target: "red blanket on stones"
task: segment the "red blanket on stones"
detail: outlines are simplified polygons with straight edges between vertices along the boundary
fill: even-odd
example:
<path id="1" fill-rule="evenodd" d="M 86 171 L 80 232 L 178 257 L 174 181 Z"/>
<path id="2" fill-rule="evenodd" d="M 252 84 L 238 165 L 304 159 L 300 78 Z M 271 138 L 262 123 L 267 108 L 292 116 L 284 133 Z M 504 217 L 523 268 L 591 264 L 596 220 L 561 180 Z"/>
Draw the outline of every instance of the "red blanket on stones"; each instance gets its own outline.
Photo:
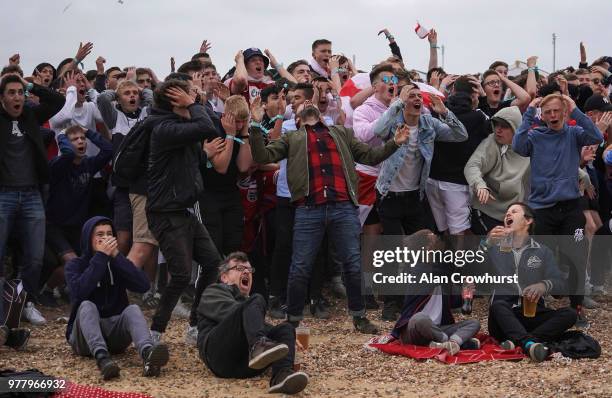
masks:
<path id="1" fill-rule="evenodd" d="M 476 336 L 481 341 L 481 348 L 477 350 L 462 350 L 453 356 L 449 355 L 446 350 L 413 345 L 403 345 L 397 340 L 390 336 L 383 336 L 375 337 L 366 343 L 366 348 L 377 350 L 388 354 L 404 356 L 418 360 L 436 359 L 447 364 L 460 364 L 496 360 L 520 360 L 525 357 L 520 347 L 512 350 L 505 350 L 500 347 L 495 339 L 485 334 L 480 334 Z"/>
<path id="2" fill-rule="evenodd" d="M 93 386 L 81 385 L 70 382 L 67 382 L 67 387 L 62 391 L 53 396 L 57 398 L 133 398 L 153 398 L 149 395 L 140 393 L 126 392 L 110 391 L 99 387 Z"/>

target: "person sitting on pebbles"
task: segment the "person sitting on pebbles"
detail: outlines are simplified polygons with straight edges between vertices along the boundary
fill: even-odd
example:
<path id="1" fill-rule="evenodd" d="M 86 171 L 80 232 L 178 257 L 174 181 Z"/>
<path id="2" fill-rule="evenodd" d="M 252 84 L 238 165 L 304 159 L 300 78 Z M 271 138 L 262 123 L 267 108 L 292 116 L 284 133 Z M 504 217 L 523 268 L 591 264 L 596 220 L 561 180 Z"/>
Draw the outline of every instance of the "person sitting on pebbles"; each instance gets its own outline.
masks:
<path id="1" fill-rule="evenodd" d="M 271 365 L 272 371 L 269 393 L 295 394 L 303 390 L 308 383 L 308 376 L 303 372 L 293 371 L 296 341 L 295 329 L 290 323 L 284 323 L 274 326 L 264 323 L 267 305 L 263 296 L 259 294 L 249 295 L 251 289 L 254 270 L 250 264 L 246 254 L 241 252 L 232 252 L 222 261 L 219 268 L 219 283 L 210 285 L 204 291 L 198 309 L 198 339 L 197 343 L 200 357 L 205 364 L 218 378 L 249 378 L 262 374 Z"/>
<path id="2" fill-rule="evenodd" d="M 83 226 L 81 237 L 81 256 L 70 260 L 65 267 L 66 282 L 69 288 L 72 308 L 66 332 L 66 338 L 76 354 L 84 356 L 93 356 L 104 380 L 119 377 L 120 367 L 110 358 L 110 353 L 122 353 L 133 341 L 143 361 L 143 376 L 148 377 L 159 376 L 162 367 L 168 362 L 169 356 L 167 345 L 155 344 L 152 340 L 146 320 L 141 310 L 136 304 L 129 305 L 126 289 L 141 294 L 150 288 L 149 280 L 143 270 L 138 268 L 119 251 L 115 231 L 110 219 L 100 216 L 89 219 Z"/>
<path id="3" fill-rule="evenodd" d="M 401 314 L 391 333 L 396 338 L 403 344 L 409 344 L 425 346 L 446 350 L 450 355 L 454 355 L 462 349 L 480 349 L 480 341 L 474 337 L 480 329 L 480 322 L 475 319 L 471 319 L 455 322 L 451 309 L 451 284 L 442 284 L 435 285 L 431 284 L 416 286 L 411 287 L 412 291 L 406 296 Z M 429 230 L 421 230 L 407 237 L 407 246 L 429 250 L 444 250 L 444 244 L 441 239 Z M 420 278 L 420 274 L 426 272 L 440 276 L 449 275 L 452 265 L 444 264 L 427 264 L 419 263 L 409 272 Z"/>
<path id="4" fill-rule="evenodd" d="M 504 226 L 495 227 L 490 231 L 484 246 L 487 250 L 488 268 L 493 270 L 497 275 L 518 275 L 518 284 L 511 285 L 505 284 L 496 287 L 491 299 L 489 310 L 488 325 L 489 333 L 500 342 L 503 349 L 514 349 L 518 344 L 533 361 L 540 362 L 546 359 L 550 353 L 545 343 L 553 341 L 574 325 L 577 317 L 576 311 L 570 307 L 554 310 L 546 307 L 543 297 L 548 294 L 564 294 L 568 287 L 557 266 L 553 252 L 547 247 L 535 241 L 530 235 L 535 227 L 534 212 L 530 207 L 520 201 L 508 206 L 504 220 Z M 498 244 L 509 233 L 512 237 L 511 248 L 503 252 Z M 526 301 L 531 302 L 535 309 L 532 314 L 525 311 Z"/>

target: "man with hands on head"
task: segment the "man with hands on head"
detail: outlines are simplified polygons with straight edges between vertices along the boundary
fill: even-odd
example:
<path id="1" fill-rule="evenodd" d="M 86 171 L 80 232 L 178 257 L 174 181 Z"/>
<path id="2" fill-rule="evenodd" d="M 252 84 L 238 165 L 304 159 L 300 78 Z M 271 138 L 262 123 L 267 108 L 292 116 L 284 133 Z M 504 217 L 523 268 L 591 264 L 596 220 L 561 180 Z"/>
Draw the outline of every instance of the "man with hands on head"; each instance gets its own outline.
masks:
<path id="1" fill-rule="evenodd" d="M 549 351 L 545 344 L 560 336 L 576 322 L 576 311 L 570 307 L 554 310 L 546 308 L 543 297 L 548 294 L 563 294 L 567 286 L 558 269 L 553 252 L 530 236 L 535 227 L 534 212 L 530 207 L 520 201 L 509 205 L 504 218 L 504 225 L 495 227 L 489 233 L 487 241 L 483 245 L 487 255 L 487 263 L 494 273 L 501 276 L 517 276 L 518 284 L 504 284 L 495 286 L 489 309 L 488 328 L 491 335 L 501 342 L 502 349 L 511 350 L 518 345 L 534 362 L 541 362 L 548 357 Z M 534 317 L 525 316 L 522 308 L 524 299 L 537 304 Z M 512 236 L 512 247 L 509 252 L 502 252 L 498 242 L 509 234 Z"/>
<path id="2" fill-rule="evenodd" d="M 287 319 L 296 325 L 301 321 L 308 284 L 311 276 L 314 260 L 326 231 L 336 244 L 338 260 L 342 263 L 347 290 L 349 311 L 352 316 L 355 328 L 362 333 L 377 333 L 377 329 L 365 316 L 365 305 L 361 290 L 361 273 L 359 239 L 361 230 L 357 212 L 357 175 L 353 166 L 355 161 L 372 165 L 383 161 L 408 139 L 408 131 L 399 132 L 384 145 L 374 148 L 357 140 L 353 135 L 353 131 L 340 126 L 325 126 L 320 111 L 310 102 L 306 102 L 297 115 L 301 123 L 299 130 L 285 134 L 265 147 L 263 133 L 259 125 L 265 112 L 261 106 L 252 109 L 251 148 L 254 160 L 261 164 L 271 163 L 287 158 L 287 180 L 292 200 L 296 205 L 292 263 L 290 268 L 287 295 Z"/>
<path id="3" fill-rule="evenodd" d="M 136 266 L 119 252 L 114 230 L 110 219 L 103 217 L 93 217 L 84 224 L 81 237 L 81 256 L 71 260 L 66 264 L 65 271 L 66 281 L 69 288 L 72 308 L 66 332 L 66 338 L 76 354 L 84 356 L 93 356 L 104 380 L 118 377 L 120 372 L 119 366 L 111 359 L 110 353 L 122 353 L 133 341 L 143 362 L 143 373 L 145 377 L 159 376 L 162 367 L 167 363 L 169 356 L 167 347 L 162 344 L 155 344 L 149 332 L 146 319 L 137 305 L 129 303 L 126 290 L 143 293 L 149 289 L 149 282 L 144 272 Z"/>
<path id="4" fill-rule="evenodd" d="M 506 77 L 493 70 L 488 70 L 483 73 L 481 85 L 478 89 L 482 88 L 484 95 L 481 94 L 478 108 L 484 112 L 487 116 L 492 117 L 498 111 L 504 108 L 515 105 L 522 109 L 528 104 L 531 99 L 529 93 Z M 504 92 L 503 88 L 504 86 L 510 89 L 516 99 L 507 100 L 503 101 Z"/>

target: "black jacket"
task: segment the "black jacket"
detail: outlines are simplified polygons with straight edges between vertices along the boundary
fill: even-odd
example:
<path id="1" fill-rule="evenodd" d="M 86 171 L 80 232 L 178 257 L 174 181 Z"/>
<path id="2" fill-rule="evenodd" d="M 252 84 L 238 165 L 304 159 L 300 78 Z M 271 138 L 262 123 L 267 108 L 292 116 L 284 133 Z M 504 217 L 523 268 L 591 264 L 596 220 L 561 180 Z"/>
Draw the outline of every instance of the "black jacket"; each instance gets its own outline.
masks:
<path id="1" fill-rule="evenodd" d="M 447 105 L 448 109 L 454 113 L 467 130 L 468 136 L 468 140 L 461 142 L 449 142 L 435 141 L 434 146 L 434 150 L 429 177 L 433 179 L 457 184 L 468 185 L 464 173 L 464 168 L 470 157 L 483 139 L 487 137 L 492 131 L 490 122 L 488 118 L 482 111 L 472 109 L 470 96 L 468 94 L 460 93 L 449 97 Z"/>
<path id="2" fill-rule="evenodd" d="M 193 104 L 188 108 L 192 119 L 185 119 L 166 111 L 154 109 L 146 121 L 154 125 L 151 135 L 148 169 L 148 191 L 147 210 L 154 212 L 164 212 L 181 211 L 193 206 L 198 196 L 203 191 L 203 183 L 199 168 L 203 156 L 202 143 L 205 139 L 215 138 L 219 135 L 204 106 L 197 104 Z"/>
<path id="3" fill-rule="evenodd" d="M 48 183 L 49 174 L 47 154 L 43 141 L 43 137 L 40 125 L 49 119 L 54 115 L 61 110 L 65 102 L 65 98 L 60 94 L 39 85 L 35 84 L 30 92 L 40 98 L 40 104 L 36 106 L 24 106 L 22 114 L 17 120 L 21 131 L 28 137 L 28 141 L 33 149 L 35 166 L 40 184 Z M 13 118 L 7 114 L 4 109 L 0 106 L 0 159 L 5 155 L 8 135 L 11 134 Z"/>

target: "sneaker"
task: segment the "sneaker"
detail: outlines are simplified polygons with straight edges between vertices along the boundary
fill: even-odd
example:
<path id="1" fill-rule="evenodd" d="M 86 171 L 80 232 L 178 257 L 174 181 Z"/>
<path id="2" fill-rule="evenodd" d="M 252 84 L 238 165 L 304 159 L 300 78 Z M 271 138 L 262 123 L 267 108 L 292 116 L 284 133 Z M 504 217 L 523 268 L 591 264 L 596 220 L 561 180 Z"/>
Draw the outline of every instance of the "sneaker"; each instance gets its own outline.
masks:
<path id="1" fill-rule="evenodd" d="M 578 311 L 577 314 L 576 322 L 575 323 L 575 327 L 579 329 L 587 329 L 591 326 L 583 311 Z"/>
<path id="2" fill-rule="evenodd" d="M 318 319 L 329 319 L 330 316 L 329 311 L 323 299 L 318 299 L 316 300 L 311 300 L 310 307 L 310 311 L 313 316 L 314 317 Z"/>
<path id="3" fill-rule="evenodd" d="M 279 297 L 271 296 L 270 299 L 269 310 L 269 314 L 272 319 L 286 319 L 286 312 L 287 306 L 281 303 L 281 298 Z"/>
<path id="4" fill-rule="evenodd" d="M 543 343 L 534 343 L 529 346 L 528 351 L 529 352 L 527 352 L 532 361 L 537 362 L 541 362 L 545 360 L 549 355 L 549 349 L 542 344 Z"/>
<path id="5" fill-rule="evenodd" d="M 381 319 L 384 321 L 388 321 L 393 322 L 397 321 L 397 305 L 395 301 L 385 301 L 383 307 Z"/>
<path id="6" fill-rule="evenodd" d="M 197 346 L 197 342 L 198 332 L 197 326 L 188 326 L 185 335 L 185 344 L 193 346 Z"/>
<path id="7" fill-rule="evenodd" d="M 173 315 L 179 318 L 184 319 L 189 319 L 190 317 L 191 311 L 185 305 L 181 300 L 179 300 L 176 305 L 172 312 Z"/>
<path id="8" fill-rule="evenodd" d="M 31 333 L 29 329 L 25 328 L 15 328 L 9 330 L 7 338 L 5 344 L 10 347 L 16 350 L 23 350 L 25 349 Z"/>
<path id="9" fill-rule="evenodd" d="M 142 295 L 142 303 L 144 308 L 149 309 L 155 309 L 158 307 L 161 297 L 159 293 L 152 290 L 149 290 Z"/>
<path id="10" fill-rule="evenodd" d="M 582 304 L 583 307 L 589 309 L 594 309 L 599 308 L 600 305 L 594 300 L 589 296 L 584 296 Z"/>
<path id="11" fill-rule="evenodd" d="M 288 354 L 289 350 L 288 345 L 274 341 L 265 337 L 260 339 L 251 347 L 249 359 L 249 368 L 254 369 L 263 369 L 267 367 L 271 364 L 283 358 Z"/>
<path id="12" fill-rule="evenodd" d="M 150 330 L 151 339 L 152 339 L 154 345 L 159 344 L 161 340 L 162 334 L 163 333 L 154 330 Z"/>
<path id="13" fill-rule="evenodd" d="M 38 295 L 38 300 L 41 305 L 42 306 L 51 308 L 55 308 L 59 307 L 59 303 L 57 301 L 52 290 L 46 290 L 42 292 Z"/>
<path id="14" fill-rule="evenodd" d="M 1 327 L 0 325 L 0 346 L 6 345 L 5 344 L 8 338 L 10 331 L 10 330 L 6 325 L 2 325 Z"/>
<path id="15" fill-rule="evenodd" d="M 367 310 L 377 310 L 380 308 L 378 303 L 373 295 L 366 295 L 365 300 L 365 305 Z"/>
<path id="16" fill-rule="evenodd" d="M 27 321 L 33 325 L 38 326 L 45 325 L 47 321 L 42 315 L 35 307 L 33 302 L 27 302 L 23 311 L 23 315 Z"/>
<path id="17" fill-rule="evenodd" d="M 451 356 L 454 355 L 460 351 L 460 347 L 458 343 L 454 341 L 450 340 L 442 343 L 433 341 L 429 344 L 429 348 L 434 348 L 446 350 Z"/>
<path id="18" fill-rule="evenodd" d="M 337 298 L 345 298 L 347 297 L 346 288 L 342 281 L 341 277 L 337 276 L 339 277 L 334 277 L 332 278 L 331 289 L 332 294 Z"/>
<path id="19" fill-rule="evenodd" d="M 373 324 L 364 316 L 365 317 L 353 317 L 353 323 L 356 331 L 360 332 L 364 334 L 377 334 L 378 332 L 378 328 Z"/>
<path id="20" fill-rule="evenodd" d="M 146 350 L 143 354 L 143 377 L 155 377 L 159 376 L 161 371 L 161 367 L 167 364 L 169 359 L 169 354 L 167 346 L 164 344 L 156 344 Z"/>
<path id="21" fill-rule="evenodd" d="M 268 393 L 296 394 L 304 390 L 308 383 L 308 376 L 303 372 L 296 372 L 289 368 L 283 368 L 274 375 L 270 381 L 270 386 Z"/>
<path id="22" fill-rule="evenodd" d="M 515 349 L 515 345 L 512 341 L 508 340 L 506 340 L 500 343 L 500 347 L 504 350 L 513 350 Z"/>
<path id="23" fill-rule="evenodd" d="M 109 380 L 120 376 L 120 369 L 118 365 L 107 355 L 99 358 L 96 361 L 101 374 L 104 380 Z"/>
<path id="24" fill-rule="evenodd" d="M 480 345 L 480 341 L 476 338 L 471 338 L 462 344 L 461 349 L 470 350 L 476 350 L 480 349 L 481 343 Z"/>

